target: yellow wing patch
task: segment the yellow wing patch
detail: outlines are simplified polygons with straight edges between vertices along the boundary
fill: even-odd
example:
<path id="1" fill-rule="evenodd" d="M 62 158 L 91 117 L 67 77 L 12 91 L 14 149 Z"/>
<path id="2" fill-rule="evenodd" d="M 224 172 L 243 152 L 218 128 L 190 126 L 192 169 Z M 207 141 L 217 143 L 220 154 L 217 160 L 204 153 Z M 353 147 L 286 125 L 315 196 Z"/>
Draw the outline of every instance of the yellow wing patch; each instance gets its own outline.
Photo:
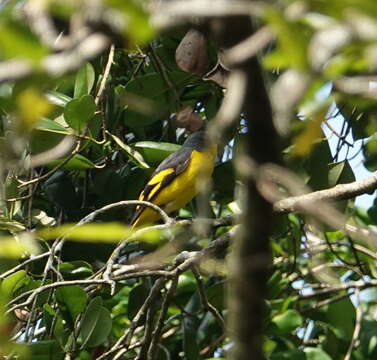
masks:
<path id="1" fill-rule="evenodd" d="M 162 181 L 164 180 L 166 176 L 174 172 L 174 169 L 170 168 L 166 169 L 159 172 L 154 176 L 153 175 L 152 179 L 146 184 L 153 187 L 146 197 L 145 196 L 145 191 L 143 191 L 140 195 L 139 200 L 144 200 L 148 201 L 151 200 L 156 193 L 160 189 Z"/>

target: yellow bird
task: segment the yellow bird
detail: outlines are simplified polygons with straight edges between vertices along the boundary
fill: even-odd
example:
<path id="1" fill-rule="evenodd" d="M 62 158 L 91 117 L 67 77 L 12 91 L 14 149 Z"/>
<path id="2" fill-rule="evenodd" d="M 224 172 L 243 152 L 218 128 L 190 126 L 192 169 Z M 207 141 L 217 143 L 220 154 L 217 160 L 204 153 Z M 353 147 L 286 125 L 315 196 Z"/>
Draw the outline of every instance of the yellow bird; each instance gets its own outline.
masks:
<path id="1" fill-rule="evenodd" d="M 204 131 L 197 131 L 188 137 L 180 149 L 167 157 L 156 169 L 153 173 L 149 181 L 139 196 L 139 200 L 148 201 L 159 206 L 167 213 L 173 212 L 183 207 L 195 197 L 201 189 L 202 182 L 210 179 L 214 168 L 215 159 L 217 154 L 217 145 L 213 144 L 209 146 L 205 143 L 205 135 Z M 157 212 L 146 206 L 138 206 L 131 222 L 133 227 L 137 227 L 157 221 L 160 217 Z"/>

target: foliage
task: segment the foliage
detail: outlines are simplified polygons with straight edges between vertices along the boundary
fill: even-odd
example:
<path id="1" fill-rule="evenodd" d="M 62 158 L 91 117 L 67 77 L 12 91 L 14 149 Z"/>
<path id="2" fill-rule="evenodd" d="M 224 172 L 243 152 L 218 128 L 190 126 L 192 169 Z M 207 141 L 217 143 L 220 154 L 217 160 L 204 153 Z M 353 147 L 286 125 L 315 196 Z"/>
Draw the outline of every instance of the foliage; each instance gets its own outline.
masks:
<path id="1" fill-rule="evenodd" d="M 135 200 L 155 167 L 184 141 L 184 128 L 193 129 L 205 123 L 213 126 L 225 92 L 228 72 L 207 16 L 195 21 L 197 34 L 185 24 L 162 30 L 152 21 L 165 13 L 152 2 L 115 0 L 99 2 L 70 1 L 23 2 L 18 0 L 5 2 L 0 11 L 0 177 L 0 270 L 0 355 L 28 359 L 83 359 L 119 356 L 123 359 L 223 359 L 234 344 L 223 329 L 229 313 L 225 299 L 228 265 L 224 251 L 193 263 L 192 256 L 201 256 L 233 227 L 231 219 L 242 208 L 243 186 L 233 169 L 232 160 L 242 159 L 247 123 L 241 113 L 227 138 L 232 139 L 219 153 L 209 199 L 197 199 L 179 212 L 181 218 L 194 219 L 194 226 L 178 219 L 173 226 L 155 227 L 137 234 L 126 225 L 135 208 L 119 204 L 101 212 L 97 210 L 123 200 Z M 364 165 L 373 172 L 377 167 L 375 81 L 368 75 L 376 70 L 377 6 L 374 0 L 354 1 L 265 1 L 257 15 L 260 28 L 266 24 L 276 37 L 261 55 L 277 121 L 281 129 L 285 165 L 300 181 L 296 188 L 305 184 L 314 192 L 354 181 L 357 170 L 350 166 L 348 153 L 352 145 L 362 151 Z M 277 213 L 271 241 L 273 256 L 266 302 L 264 349 L 267 359 L 372 359 L 377 357 L 376 323 L 377 285 L 376 251 L 377 197 L 369 210 L 355 206 L 354 196 L 338 202 L 334 208 L 346 216 L 348 226 L 371 231 L 369 239 L 328 223 L 333 214 L 324 213 L 318 220 L 302 212 Z M 186 32 L 195 37 L 201 62 L 189 64 Z M 132 239 L 124 246 L 109 274 L 103 271 L 118 241 Z M 282 175 L 278 197 L 297 195 Z M 208 230 L 195 225 L 195 218 L 204 214 L 210 218 Z M 327 125 L 333 132 L 332 139 L 325 138 L 322 131 Z M 343 123 L 341 134 L 332 129 L 333 122 Z M 325 87 L 331 87 L 329 97 L 317 94 Z M 336 153 L 329 151 L 335 137 Z M 48 28 L 41 32 L 40 18 Z M 62 32 L 62 40 L 53 36 Z"/>

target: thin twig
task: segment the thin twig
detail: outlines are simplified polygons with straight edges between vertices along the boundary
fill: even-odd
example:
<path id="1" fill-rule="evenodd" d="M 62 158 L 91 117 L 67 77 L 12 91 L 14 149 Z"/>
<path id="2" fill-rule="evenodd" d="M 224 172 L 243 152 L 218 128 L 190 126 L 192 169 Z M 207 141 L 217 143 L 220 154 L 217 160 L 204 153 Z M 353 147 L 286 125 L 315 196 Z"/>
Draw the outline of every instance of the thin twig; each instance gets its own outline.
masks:
<path id="1" fill-rule="evenodd" d="M 0 275 L 0 280 L 1 280 L 11 275 L 19 270 L 24 268 L 27 265 L 33 262 L 41 259 L 46 257 L 50 255 L 50 252 L 46 252 L 38 255 L 36 255 L 26 260 L 20 264 L 5 272 L 1 274 Z"/>
<path id="2" fill-rule="evenodd" d="M 352 352 L 357 346 L 357 344 L 359 340 L 359 336 L 361 329 L 362 314 L 362 310 L 360 300 L 360 293 L 359 289 L 355 289 L 355 293 L 358 302 L 356 308 L 356 316 L 354 329 L 351 341 L 348 349 L 346 354 L 344 358 L 344 360 L 350 360 L 351 358 Z"/>
<path id="3" fill-rule="evenodd" d="M 138 312 L 133 319 L 132 323 L 129 327 L 125 332 L 108 351 L 101 355 L 97 360 L 102 360 L 116 352 L 118 353 L 113 357 L 114 360 L 118 358 L 124 353 L 124 350 L 128 348 L 132 337 L 135 330 L 146 313 L 148 308 L 149 308 L 162 289 L 165 283 L 166 279 L 160 277 L 154 284 L 148 296 L 141 307 Z"/>
<path id="4" fill-rule="evenodd" d="M 101 81 L 100 86 L 95 98 L 95 103 L 98 107 L 99 101 L 100 101 L 106 86 L 106 83 L 108 79 L 114 58 L 115 47 L 114 44 L 112 44 L 109 51 L 108 58 L 103 75 Z"/>
<path id="5" fill-rule="evenodd" d="M 209 311 L 218 322 L 224 332 L 225 332 L 226 328 L 225 322 L 218 309 L 211 304 L 208 299 L 206 293 L 203 283 L 201 275 L 199 271 L 196 267 L 195 264 L 192 268 L 192 271 L 198 285 L 198 289 L 201 301 L 204 311 Z"/>
<path id="6" fill-rule="evenodd" d="M 81 140 L 82 139 L 78 139 L 76 143 L 76 145 L 72 152 L 63 160 L 57 165 L 52 169 L 46 173 L 38 177 L 31 180 L 25 182 L 21 182 L 21 184 L 17 187 L 20 188 L 33 184 L 37 183 L 49 177 L 64 166 L 65 165 L 72 159 L 74 155 L 78 154 L 80 152 Z"/>
<path id="7" fill-rule="evenodd" d="M 176 290 L 179 276 L 173 278 L 169 288 L 163 300 L 162 306 L 155 330 L 153 332 L 151 341 L 147 355 L 147 360 L 152 360 L 156 357 L 157 353 L 156 348 L 159 343 L 161 335 L 162 330 L 164 325 L 164 321 L 168 310 L 169 304 Z"/>
<path id="8" fill-rule="evenodd" d="M 8 305 L 11 305 L 28 296 L 27 300 L 8 309 L 6 313 L 12 313 L 15 309 L 20 308 L 26 307 L 31 304 L 38 295 L 45 291 L 59 287 L 67 286 L 72 285 L 77 285 L 100 284 L 106 284 L 107 282 L 102 279 L 91 279 L 89 280 L 72 280 L 62 281 L 56 282 L 42 286 L 36 289 L 31 290 L 23 293 L 10 301 Z"/>

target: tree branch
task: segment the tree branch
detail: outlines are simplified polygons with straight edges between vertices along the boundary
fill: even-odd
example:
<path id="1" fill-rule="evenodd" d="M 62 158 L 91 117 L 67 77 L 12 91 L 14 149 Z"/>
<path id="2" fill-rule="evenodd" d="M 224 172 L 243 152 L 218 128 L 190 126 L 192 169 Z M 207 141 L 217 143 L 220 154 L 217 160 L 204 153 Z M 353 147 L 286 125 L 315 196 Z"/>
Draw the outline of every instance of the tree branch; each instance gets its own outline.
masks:
<path id="1" fill-rule="evenodd" d="M 230 328 L 233 335 L 234 344 L 233 349 L 233 360 L 249 360 L 251 354 L 255 360 L 265 359 L 262 348 L 265 316 L 265 300 L 267 293 L 267 282 L 271 261 L 271 255 L 269 239 L 272 229 L 272 205 L 260 193 L 253 176 L 244 176 L 246 192 L 244 204 L 245 208 L 241 217 L 241 230 L 236 242 L 230 270 L 230 290 L 229 294 Z M 247 120 L 248 131 L 246 135 L 245 153 L 244 158 L 247 162 L 242 165 L 247 168 L 249 160 L 258 165 L 278 162 L 278 137 L 273 124 L 272 110 L 259 63 L 255 57 L 250 58 L 246 57 L 232 69 L 243 76 L 246 81 L 246 85 L 242 100 L 243 104 L 242 110 Z M 221 28 L 217 22 L 213 29 L 217 29 L 216 34 L 223 48 L 233 48 L 254 33 L 250 17 L 228 16 L 222 20 Z M 235 2 L 229 1 L 230 7 Z"/>
<path id="2" fill-rule="evenodd" d="M 306 206 L 310 204 L 313 205 L 317 202 L 328 201 L 337 201 L 350 199 L 363 194 L 371 193 L 377 189 L 377 170 L 369 177 L 363 180 L 345 184 L 339 184 L 332 188 L 313 192 L 306 194 L 283 199 L 274 203 L 274 210 L 279 213 L 284 213 L 293 212 L 299 210 L 302 204 Z"/>

